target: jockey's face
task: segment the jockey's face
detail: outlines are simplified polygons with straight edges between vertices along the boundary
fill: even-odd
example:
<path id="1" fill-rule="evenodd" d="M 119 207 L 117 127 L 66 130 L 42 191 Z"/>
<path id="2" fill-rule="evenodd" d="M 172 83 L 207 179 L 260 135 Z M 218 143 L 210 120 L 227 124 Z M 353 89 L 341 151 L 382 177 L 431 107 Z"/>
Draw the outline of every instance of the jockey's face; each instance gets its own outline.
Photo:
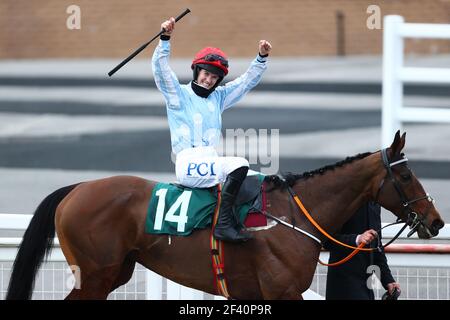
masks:
<path id="1" fill-rule="evenodd" d="M 215 85 L 219 78 L 219 76 L 204 69 L 200 69 L 197 80 L 197 84 L 207 89 L 210 89 Z"/>

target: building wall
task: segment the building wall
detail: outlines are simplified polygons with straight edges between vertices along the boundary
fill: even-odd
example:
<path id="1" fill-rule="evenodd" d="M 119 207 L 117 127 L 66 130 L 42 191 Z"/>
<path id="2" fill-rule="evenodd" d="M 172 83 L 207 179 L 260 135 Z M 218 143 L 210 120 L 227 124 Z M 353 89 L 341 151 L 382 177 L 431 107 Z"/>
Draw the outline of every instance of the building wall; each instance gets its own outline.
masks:
<path id="1" fill-rule="evenodd" d="M 343 14 L 344 42 L 340 49 L 347 54 L 377 54 L 381 52 L 382 29 L 369 30 L 365 24 L 370 14 L 366 12 L 369 5 L 375 4 L 381 7 L 381 15 L 394 14 L 404 15 L 406 22 L 450 23 L 450 0 L 391 0 L 377 1 L 355 0 L 198 0 L 175 1 L 165 0 L 32 0 L 1 0 L 0 5 L 0 58 L 117 58 L 126 56 L 158 32 L 161 22 L 172 15 L 176 16 L 188 7 L 193 11 L 177 24 L 172 43 L 173 57 L 191 57 L 200 48 L 207 45 L 220 47 L 231 56 L 252 56 L 256 54 L 258 39 L 267 39 L 274 45 L 273 56 L 301 56 L 336 55 L 338 51 L 337 12 Z M 450 52 L 449 41 L 435 40 L 408 40 L 406 48 L 409 52 L 426 53 L 441 53 Z M 69 30 L 66 26 L 66 21 L 70 14 L 66 13 L 67 6 L 77 4 L 81 9 L 81 30 Z"/>

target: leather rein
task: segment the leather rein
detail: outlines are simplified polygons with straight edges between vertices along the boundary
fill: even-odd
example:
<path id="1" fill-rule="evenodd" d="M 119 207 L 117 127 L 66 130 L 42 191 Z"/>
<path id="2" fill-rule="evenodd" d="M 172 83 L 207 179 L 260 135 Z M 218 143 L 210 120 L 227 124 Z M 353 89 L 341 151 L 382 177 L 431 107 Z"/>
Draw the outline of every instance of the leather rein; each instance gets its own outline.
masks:
<path id="1" fill-rule="evenodd" d="M 300 210 L 319 232 L 327 238 L 336 243 L 342 246 L 354 250 L 347 257 L 337 262 L 328 264 L 323 262 L 319 259 L 319 263 L 326 266 L 337 266 L 351 259 L 354 255 L 360 251 L 372 251 L 377 250 L 381 252 L 389 245 L 396 240 L 408 225 L 412 228 L 406 237 L 409 237 L 417 231 L 420 226 L 424 224 L 423 222 L 434 200 L 428 193 L 418 198 L 409 201 L 392 172 L 392 167 L 402 163 L 407 163 L 408 159 L 402 155 L 401 159 L 390 163 L 387 154 L 387 149 L 381 149 L 383 164 L 387 172 L 379 187 L 374 201 L 377 202 L 385 181 L 389 179 L 392 183 L 402 203 L 403 211 L 406 211 L 406 221 L 400 218 L 394 223 L 389 224 L 376 231 L 379 233 L 384 228 L 395 224 L 404 223 L 404 225 L 394 237 L 389 242 L 383 245 L 379 236 L 378 243 L 376 248 L 362 248 L 366 245 L 362 243 L 357 247 L 351 246 L 336 239 L 328 233 L 317 223 L 304 206 L 298 196 L 291 187 L 288 187 L 288 191 Z M 316 237 L 307 232 L 272 215 L 266 211 L 259 212 L 287 227 L 289 227 L 308 236 L 317 242 L 322 245 L 321 241 Z M 429 205 L 421 218 L 411 207 L 411 204 L 425 199 L 428 201 Z"/>

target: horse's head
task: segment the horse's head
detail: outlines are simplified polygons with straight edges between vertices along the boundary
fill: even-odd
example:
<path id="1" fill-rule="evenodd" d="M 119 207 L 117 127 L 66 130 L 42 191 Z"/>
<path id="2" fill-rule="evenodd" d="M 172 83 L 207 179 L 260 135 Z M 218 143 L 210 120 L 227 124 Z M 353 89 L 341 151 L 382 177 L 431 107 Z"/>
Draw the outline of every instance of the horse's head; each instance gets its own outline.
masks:
<path id="1" fill-rule="evenodd" d="M 405 132 L 400 138 L 400 131 L 397 131 L 393 142 L 389 148 L 380 151 L 385 169 L 385 175 L 380 183 L 376 193 L 375 200 L 382 206 L 393 213 L 402 220 L 408 223 L 411 229 L 409 235 L 417 231 L 419 238 L 426 239 L 436 236 L 444 225 L 444 223 L 434 205 L 434 200 L 429 194 L 425 192 L 423 187 L 417 178 L 407 164 L 408 160 L 401 151 L 405 144 Z"/>

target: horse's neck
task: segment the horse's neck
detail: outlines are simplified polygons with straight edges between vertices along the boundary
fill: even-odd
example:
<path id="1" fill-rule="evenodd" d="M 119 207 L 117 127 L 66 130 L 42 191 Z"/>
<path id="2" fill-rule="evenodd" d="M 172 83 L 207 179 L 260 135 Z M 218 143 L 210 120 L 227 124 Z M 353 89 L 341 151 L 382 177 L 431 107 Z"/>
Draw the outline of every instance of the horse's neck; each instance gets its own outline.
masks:
<path id="1" fill-rule="evenodd" d="M 345 222 L 368 200 L 373 187 L 374 179 L 378 177 L 380 173 L 380 167 L 371 162 L 375 160 L 373 155 L 366 158 L 361 159 L 320 175 L 304 180 L 299 180 L 293 187 L 293 189 L 302 201 L 309 212 L 316 221 L 327 231 L 333 233 L 340 229 Z"/>

